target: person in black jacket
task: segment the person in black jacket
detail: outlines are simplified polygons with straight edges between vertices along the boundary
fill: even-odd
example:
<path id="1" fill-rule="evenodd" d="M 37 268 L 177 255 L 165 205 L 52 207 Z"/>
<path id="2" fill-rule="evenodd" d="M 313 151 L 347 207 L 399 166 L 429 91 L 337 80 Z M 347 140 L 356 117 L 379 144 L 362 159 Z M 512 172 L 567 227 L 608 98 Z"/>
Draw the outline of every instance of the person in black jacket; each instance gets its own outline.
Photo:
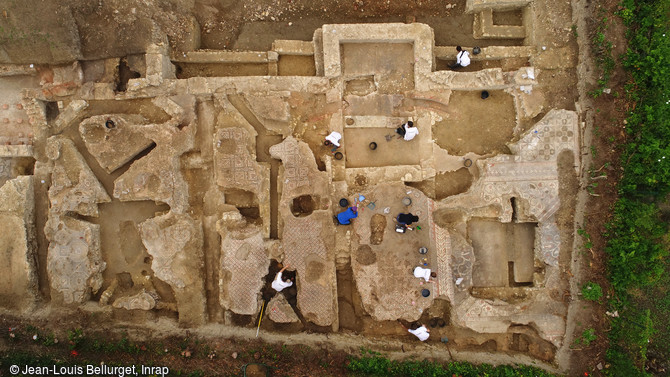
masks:
<path id="1" fill-rule="evenodd" d="M 408 226 L 415 222 L 419 222 L 419 217 L 414 215 L 410 213 L 400 213 L 397 217 L 396 219 L 399 224 L 403 225 Z"/>

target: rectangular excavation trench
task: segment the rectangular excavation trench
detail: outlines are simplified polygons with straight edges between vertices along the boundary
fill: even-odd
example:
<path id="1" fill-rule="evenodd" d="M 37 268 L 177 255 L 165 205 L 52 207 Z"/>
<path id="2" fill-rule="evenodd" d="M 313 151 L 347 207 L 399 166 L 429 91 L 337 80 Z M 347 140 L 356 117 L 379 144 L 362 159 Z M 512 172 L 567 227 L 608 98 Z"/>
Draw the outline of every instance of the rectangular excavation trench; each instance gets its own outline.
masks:
<path id="1" fill-rule="evenodd" d="M 64 130 L 63 135 L 73 141 L 76 147 L 88 166 L 110 196 L 111 202 L 98 204 L 99 217 L 87 217 L 74 214 L 70 214 L 77 219 L 100 225 L 100 242 L 102 256 L 107 266 L 103 274 L 103 286 L 91 299 L 97 301 L 115 279 L 119 280 L 119 287 L 115 290 L 126 294 L 133 293 L 138 289 L 133 289 L 133 285 L 143 281 L 149 276 L 152 284 L 160 296 L 162 302 L 174 307 L 174 295 L 170 286 L 166 283 L 155 277 L 151 268 L 151 258 L 143 244 L 139 232 L 139 224 L 148 219 L 170 210 L 169 206 L 165 204 L 159 204 L 149 200 L 123 202 L 111 195 L 114 190 L 114 183 L 116 179 L 125 173 L 134 162 L 146 156 L 155 148 L 155 143 L 138 154 L 120 168 L 111 173 L 107 173 L 89 152 L 80 136 L 78 129 L 78 123 Z M 165 315 L 176 318 L 176 312 L 165 310 L 160 310 L 158 315 Z M 118 312 L 122 317 L 127 313 Z M 118 277 L 126 277 L 120 281 Z"/>
<path id="2" fill-rule="evenodd" d="M 256 154 L 258 162 L 266 162 L 270 164 L 270 239 L 278 239 L 278 208 L 279 202 L 277 181 L 279 169 L 281 161 L 271 157 L 269 150 L 271 146 L 282 142 L 283 139 L 281 135 L 271 135 L 248 107 L 241 96 L 237 95 L 229 95 L 228 99 L 246 120 L 253 126 L 257 133 L 256 140 Z"/>
<path id="3" fill-rule="evenodd" d="M 394 128 L 345 128 L 343 138 L 346 163 L 347 168 L 373 167 L 407 165 L 418 165 L 420 161 L 420 156 L 413 147 L 403 140 L 398 138 Z M 376 149 L 371 149 L 369 144 L 373 142 L 377 144 Z M 391 137 L 391 141 L 386 141 L 387 134 Z"/>
<path id="4" fill-rule="evenodd" d="M 536 223 L 504 223 L 489 219 L 475 218 L 468 222 L 468 235 L 471 241 L 475 257 L 475 262 L 473 266 L 473 287 L 509 287 L 527 285 L 533 281 L 534 265 L 534 247 Z"/>

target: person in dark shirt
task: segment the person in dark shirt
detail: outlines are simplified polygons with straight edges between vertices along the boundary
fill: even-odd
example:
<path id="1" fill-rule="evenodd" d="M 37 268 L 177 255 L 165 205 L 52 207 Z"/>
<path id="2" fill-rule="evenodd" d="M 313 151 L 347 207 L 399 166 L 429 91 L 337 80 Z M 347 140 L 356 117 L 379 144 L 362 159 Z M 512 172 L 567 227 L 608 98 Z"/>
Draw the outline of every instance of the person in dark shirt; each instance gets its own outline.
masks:
<path id="1" fill-rule="evenodd" d="M 419 217 L 414 215 L 410 213 L 401 213 L 397 216 L 396 220 L 397 220 L 399 224 L 403 225 L 408 226 L 415 222 L 419 222 Z"/>

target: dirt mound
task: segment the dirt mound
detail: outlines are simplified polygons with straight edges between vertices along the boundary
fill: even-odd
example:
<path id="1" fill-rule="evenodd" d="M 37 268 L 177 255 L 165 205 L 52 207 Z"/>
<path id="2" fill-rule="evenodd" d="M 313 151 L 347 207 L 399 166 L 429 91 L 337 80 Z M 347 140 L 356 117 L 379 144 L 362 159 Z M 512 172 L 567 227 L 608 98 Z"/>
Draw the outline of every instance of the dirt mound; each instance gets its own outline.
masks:
<path id="1" fill-rule="evenodd" d="M 376 262 L 376 256 L 372 248 L 368 245 L 360 245 L 357 251 L 356 257 L 356 261 L 360 264 L 366 266 L 372 264 Z"/>
<path id="2" fill-rule="evenodd" d="M 371 232 L 370 241 L 371 245 L 379 245 L 382 243 L 386 226 L 387 220 L 386 222 L 386 217 L 380 214 L 376 214 L 371 217 L 370 223 Z"/>

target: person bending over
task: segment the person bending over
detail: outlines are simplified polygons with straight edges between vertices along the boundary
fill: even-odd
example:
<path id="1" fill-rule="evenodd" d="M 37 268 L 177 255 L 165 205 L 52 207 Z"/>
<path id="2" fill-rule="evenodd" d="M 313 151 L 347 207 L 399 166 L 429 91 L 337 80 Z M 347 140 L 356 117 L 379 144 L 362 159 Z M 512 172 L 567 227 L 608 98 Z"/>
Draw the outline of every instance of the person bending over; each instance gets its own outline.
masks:
<path id="1" fill-rule="evenodd" d="M 403 225 L 408 226 L 415 222 L 419 222 L 419 217 L 414 215 L 410 213 L 400 213 L 397 217 L 396 219 L 399 224 Z"/>
<path id="2" fill-rule="evenodd" d="M 333 145 L 332 150 L 333 151 L 334 151 L 339 148 L 341 144 L 340 142 L 342 138 L 342 135 L 338 132 L 334 131 L 329 134 L 329 135 L 325 137 L 324 145 L 329 146 Z"/>
<path id="3" fill-rule="evenodd" d="M 429 338 L 430 334 L 430 330 L 425 327 L 424 325 L 419 326 L 419 324 L 417 323 L 413 323 L 408 331 L 409 332 L 416 336 L 421 341 L 425 341 Z"/>
<path id="4" fill-rule="evenodd" d="M 457 53 L 458 51 L 457 56 L 456 63 L 450 66 L 452 70 L 468 66 L 470 64 L 470 60 L 469 53 L 465 50 L 462 49 L 460 45 L 456 47 Z"/>
<path id="5" fill-rule="evenodd" d="M 431 272 L 431 269 L 427 268 L 423 268 L 419 266 L 416 266 L 413 272 L 414 276 L 418 278 L 422 278 L 427 282 L 433 282 L 429 279 L 432 278 L 436 278 L 437 274 L 435 272 Z"/>
<path id="6" fill-rule="evenodd" d="M 287 264 L 277 273 L 277 274 L 274 281 L 272 283 L 272 288 L 279 292 L 288 287 L 292 286 L 293 282 L 289 279 L 288 278 L 284 279 L 282 275 L 282 273 L 291 265 Z"/>
<path id="7" fill-rule="evenodd" d="M 409 141 L 413 139 L 413 138 L 419 134 L 418 129 L 413 125 L 413 121 L 408 121 L 396 129 L 396 133 L 400 134 L 399 135 L 399 138 L 404 138 L 404 140 Z"/>
<path id="8" fill-rule="evenodd" d="M 340 213 L 336 216 L 337 220 L 340 225 L 348 225 L 350 224 L 352 219 L 357 217 L 358 215 L 357 211 L 357 207 L 349 207 L 348 209 Z"/>

